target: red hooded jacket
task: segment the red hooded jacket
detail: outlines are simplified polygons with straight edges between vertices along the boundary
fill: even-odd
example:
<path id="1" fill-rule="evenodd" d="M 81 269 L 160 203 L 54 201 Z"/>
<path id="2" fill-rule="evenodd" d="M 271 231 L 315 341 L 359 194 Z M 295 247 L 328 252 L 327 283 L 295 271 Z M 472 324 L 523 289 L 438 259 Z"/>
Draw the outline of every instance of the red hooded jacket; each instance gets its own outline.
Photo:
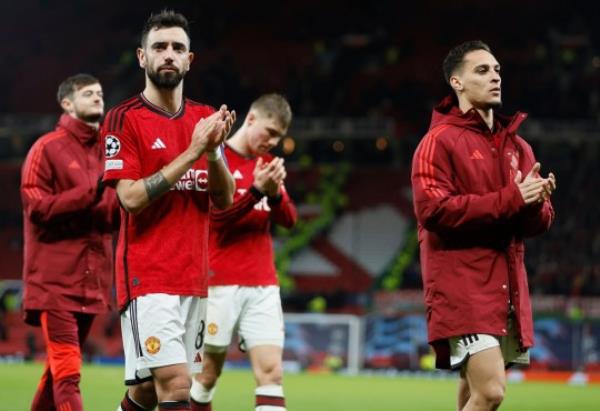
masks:
<path id="1" fill-rule="evenodd" d="M 39 325 L 39 310 L 57 310 L 90 313 L 101 313 L 110 309 L 113 271 L 112 233 L 118 221 L 118 205 L 114 189 L 106 188 L 103 192 L 98 190 L 98 181 L 103 172 L 104 158 L 97 131 L 82 122 L 63 113 L 55 130 L 39 138 L 29 152 L 22 169 L 21 194 L 23 205 L 24 227 L 24 299 L 25 319 L 29 324 Z"/>
<path id="2" fill-rule="evenodd" d="M 534 344 L 531 306 L 524 260 L 524 238 L 540 234 L 549 228 L 554 218 L 554 212 L 549 199 L 540 204 L 526 206 L 514 178 L 519 169 L 525 177 L 536 161 L 531 147 L 515 132 L 527 116 L 523 113 L 518 113 L 510 119 L 495 115 L 494 128 L 492 132 L 477 111 L 473 109 L 463 114 L 458 107 L 455 96 L 449 96 L 434 109 L 429 131 L 421 141 L 413 157 L 412 178 L 414 209 L 417 216 L 429 339 L 438 354 L 438 368 L 449 368 L 447 350 L 447 338 L 467 334 L 482 333 L 500 336 L 506 335 L 509 301 L 514 306 L 517 331 L 522 348 L 530 347 Z"/>

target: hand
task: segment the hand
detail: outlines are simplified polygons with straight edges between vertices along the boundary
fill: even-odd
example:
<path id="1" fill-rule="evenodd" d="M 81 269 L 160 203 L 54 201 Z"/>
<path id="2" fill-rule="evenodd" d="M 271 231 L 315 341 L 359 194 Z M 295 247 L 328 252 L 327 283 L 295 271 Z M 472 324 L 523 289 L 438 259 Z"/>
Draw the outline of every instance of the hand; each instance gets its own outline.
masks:
<path id="1" fill-rule="evenodd" d="M 194 160 L 198 159 L 204 152 L 216 150 L 223 142 L 231 130 L 232 126 L 236 119 L 236 115 L 235 111 L 228 111 L 226 105 L 222 105 L 220 109 L 208 117 L 199 120 L 194 129 L 188 149 Z"/>
<path id="2" fill-rule="evenodd" d="M 518 187 L 526 205 L 544 201 L 544 195 L 550 195 L 553 190 L 551 188 L 554 183 L 549 181 L 549 179 L 544 179 L 539 176 L 539 171 L 541 167 L 540 163 L 535 163 L 531 170 L 523 180 L 520 169 L 517 173 L 514 180 Z"/>
<path id="3" fill-rule="evenodd" d="M 549 198 L 556 189 L 556 180 L 555 175 L 551 172 L 550 172 L 547 179 L 546 178 L 547 183 L 544 188 L 544 191 L 542 195 L 543 200 L 545 200 Z"/>
<path id="4" fill-rule="evenodd" d="M 259 157 L 258 159 L 253 173 L 254 177 L 254 186 L 260 191 L 271 197 L 276 197 L 279 193 L 280 187 L 287 175 L 286 171 L 284 167 L 284 162 L 283 158 L 275 158 L 270 162 L 265 164 L 263 159 Z"/>

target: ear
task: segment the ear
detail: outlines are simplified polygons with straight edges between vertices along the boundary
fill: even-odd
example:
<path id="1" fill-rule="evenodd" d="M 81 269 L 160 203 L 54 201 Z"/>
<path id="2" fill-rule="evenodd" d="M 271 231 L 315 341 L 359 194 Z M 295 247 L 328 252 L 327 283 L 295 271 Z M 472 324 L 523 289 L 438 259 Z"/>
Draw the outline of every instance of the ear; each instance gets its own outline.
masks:
<path id="1" fill-rule="evenodd" d="M 136 50 L 136 54 L 138 59 L 139 65 L 141 68 L 145 68 L 146 64 L 146 60 L 145 51 L 141 48 L 137 48 Z"/>
<path id="2" fill-rule="evenodd" d="M 245 120 L 248 125 L 252 125 L 256 120 L 256 116 L 254 112 L 250 111 L 247 115 Z"/>
<path id="3" fill-rule="evenodd" d="M 67 98 L 63 98 L 60 104 L 61 108 L 67 113 L 71 113 L 73 110 L 73 102 Z"/>
<path id="4" fill-rule="evenodd" d="M 450 85 L 456 92 L 460 92 L 463 91 L 464 87 L 459 77 L 455 76 L 451 76 L 450 79 Z"/>

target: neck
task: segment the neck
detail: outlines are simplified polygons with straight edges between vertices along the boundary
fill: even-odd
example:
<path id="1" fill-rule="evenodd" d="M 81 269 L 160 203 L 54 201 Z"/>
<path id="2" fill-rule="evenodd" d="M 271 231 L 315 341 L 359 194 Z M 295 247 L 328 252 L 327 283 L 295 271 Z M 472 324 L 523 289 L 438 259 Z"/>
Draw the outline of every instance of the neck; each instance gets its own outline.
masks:
<path id="1" fill-rule="evenodd" d="M 237 152 L 245 157 L 253 157 L 253 156 L 248 145 L 245 137 L 246 131 L 246 126 L 244 123 L 235 133 L 232 137 L 227 140 L 227 144 Z"/>
<path id="2" fill-rule="evenodd" d="M 459 106 L 460 110 L 464 113 L 474 108 L 480 115 L 490 130 L 493 130 L 494 114 L 492 107 L 484 109 L 475 107 L 471 102 L 459 96 L 458 98 Z"/>
<path id="3" fill-rule="evenodd" d="M 177 113 L 181 107 L 183 92 L 183 81 L 173 89 L 159 89 L 146 77 L 146 86 L 143 92 L 144 97 L 153 104 L 170 113 Z"/>

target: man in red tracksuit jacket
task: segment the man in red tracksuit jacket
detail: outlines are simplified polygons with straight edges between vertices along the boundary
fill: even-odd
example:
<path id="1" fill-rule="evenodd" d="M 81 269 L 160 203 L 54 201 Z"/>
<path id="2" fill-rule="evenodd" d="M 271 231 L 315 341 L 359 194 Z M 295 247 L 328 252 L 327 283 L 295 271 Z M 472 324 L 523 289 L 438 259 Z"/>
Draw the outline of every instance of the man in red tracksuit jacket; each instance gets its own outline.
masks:
<path id="1" fill-rule="evenodd" d="M 81 359 L 81 348 L 91 327 L 95 315 L 108 311 L 110 306 L 112 283 L 112 232 L 116 229 L 118 205 L 114 189 L 105 188 L 99 183 L 103 172 L 103 154 L 98 135 L 99 121 L 103 113 L 104 104 L 101 85 L 97 79 L 87 74 L 79 74 L 68 78 L 59 86 L 58 101 L 64 111 L 55 130 L 38 138 L 29 152 L 22 169 L 21 193 L 23 205 L 24 231 L 24 300 L 25 322 L 42 327 L 47 353 L 47 364 L 30 410 L 83 410 L 79 388 Z"/>
<path id="2" fill-rule="evenodd" d="M 430 128 L 415 152 L 412 165 L 412 178 L 414 209 L 417 217 L 428 326 L 429 340 L 436 352 L 438 368 L 461 369 L 458 399 L 458 410 L 492 410 L 497 408 L 503 399 L 505 387 L 505 365 L 529 362 L 527 349 L 533 345 L 533 331 L 531 307 L 524 261 L 524 238 L 540 234 L 549 228 L 555 216 L 549 198 L 556 187 L 554 174 L 542 179 L 531 147 L 515 133 L 527 115 L 519 112 L 509 119 L 495 114 L 494 109 L 501 106 L 500 67 L 486 43 L 473 41 L 459 45 L 450 51 L 443 64 L 445 77 L 455 93 L 445 99 L 434 109 Z"/>

